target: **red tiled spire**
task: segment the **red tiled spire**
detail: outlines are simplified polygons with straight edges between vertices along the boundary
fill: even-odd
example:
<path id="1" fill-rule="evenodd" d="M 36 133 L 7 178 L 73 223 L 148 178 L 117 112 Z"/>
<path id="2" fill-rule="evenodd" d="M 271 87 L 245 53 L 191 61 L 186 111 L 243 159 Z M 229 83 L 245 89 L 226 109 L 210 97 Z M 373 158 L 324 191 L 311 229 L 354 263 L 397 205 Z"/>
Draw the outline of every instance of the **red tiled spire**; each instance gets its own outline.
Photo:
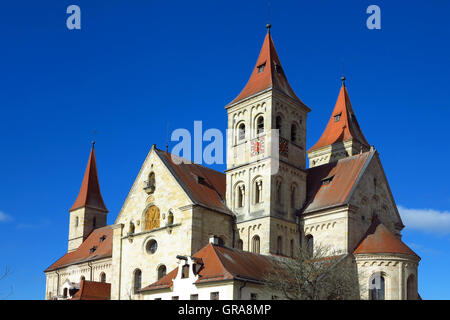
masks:
<path id="1" fill-rule="evenodd" d="M 103 201 L 100 190 L 97 172 L 96 162 L 95 155 L 94 142 L 93 144 L 88 162 L 83 181 L 77 198 L 71 209 L 69 211 L 84 207 L 89 207 L 101 210 L 101 211 L 108 212 Z"/>
<path id="2" fill-rule="evenodd" d="M 357 140 L 368 148 L 370 147 L 361 130 L 354 114 L 347 90 L 345 84 L 345 79 L 343 76 L 342 81 L 343 81 L 337 101 L 327 126 L 318 142 L 307 151 L 309 152 L 338 142 L 342 142 L 351 139 Z M 336 117 L 340 117 L 338 121 L 336 121 Z"/>
<path id="3" fill-rule="evenodd" d="M 268 30 L 255 67 L 245 87 L 241 92 L 230 104 L 234 103 L 266 89 L 271 88 L 277 89 L 292 98 L 301 102 L 290 86 L 282 68 L 270 33 L 270 25 L 267 25 Z"/>

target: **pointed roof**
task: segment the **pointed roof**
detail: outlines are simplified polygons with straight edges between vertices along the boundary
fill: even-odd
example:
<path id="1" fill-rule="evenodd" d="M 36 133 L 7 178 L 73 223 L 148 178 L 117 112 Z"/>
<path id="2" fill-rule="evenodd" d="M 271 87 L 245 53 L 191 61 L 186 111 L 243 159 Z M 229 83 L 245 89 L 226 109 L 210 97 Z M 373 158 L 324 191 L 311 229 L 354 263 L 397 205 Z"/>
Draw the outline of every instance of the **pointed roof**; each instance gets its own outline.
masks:
<path id="1" fill-rule="evenodd" d="M 309 152 L 338 142 L 342 142 L 351 139 L 357 140 L 362 144 L 369 147 L 369 144 L 365 138 L 360 128 L 353 110 L 346 87 L 344 82 L 345 78 L 342 78 L 343 81 L 337 101 L 332 114 L 326 127 L 319 141 L 307 151 Z M 336 121 L 336 116 L 340 116 L 339 119 L 340 120 Z"/>
<path id="2" fill-rule="evenodd" d="M 367 254 L 388 253 L 401 254 L 412 255 L 420 259 L 420 257 L 404 243 L 389 230 L 386 226 L 382 224 L 376 216 L 372 220 L 372 222 L 368 230 L 363 238 L 354 251 L 354 254 Z"/>
<path id="3" fill-rule="evenodd" d="M 298 98 L 289 84 L 277 54 L 270 32 L 270 28 L 268 26 L 268 30 L 256 64 L 246 85 L 239 95 L 228 105 L 230 105 L 249 97 L 257 93 L 270 88 L 276 89 L 282 92 L 291 98 L 297 100 L 303 104 L 299 98 Z"/>
<path id="4" fill-rule="evenodd" d="M 89 207 L 101 210 L 101 211 L 108 212 L 106 208 L 101 195 L 99 183 L 98 178 L 96 162 L 95 155 L 94 143 L 93 143 L 87 166 L 82 184 L 77 198 L 75 202 L 69 211 L 69 212 L 83 207 Z"/>

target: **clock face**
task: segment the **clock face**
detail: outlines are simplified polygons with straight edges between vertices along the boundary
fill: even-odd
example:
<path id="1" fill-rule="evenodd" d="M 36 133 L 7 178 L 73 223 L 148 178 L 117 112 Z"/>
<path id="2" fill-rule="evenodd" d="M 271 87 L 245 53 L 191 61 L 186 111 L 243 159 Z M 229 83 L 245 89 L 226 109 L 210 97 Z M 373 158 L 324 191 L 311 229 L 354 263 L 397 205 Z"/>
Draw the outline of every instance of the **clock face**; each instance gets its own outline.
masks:
<path id="1" fill-rule="evenodd" d="M 288 141 L 285 139 L 280 137 L 279 144 L 279 154 L 285 157 L 288 157 Z"/>
<path id="2" fill-rule="evenodd" d="M 255 156 L 264 153 L 264 137 L 260 137 L 251 141 L 251 156 Z"/>

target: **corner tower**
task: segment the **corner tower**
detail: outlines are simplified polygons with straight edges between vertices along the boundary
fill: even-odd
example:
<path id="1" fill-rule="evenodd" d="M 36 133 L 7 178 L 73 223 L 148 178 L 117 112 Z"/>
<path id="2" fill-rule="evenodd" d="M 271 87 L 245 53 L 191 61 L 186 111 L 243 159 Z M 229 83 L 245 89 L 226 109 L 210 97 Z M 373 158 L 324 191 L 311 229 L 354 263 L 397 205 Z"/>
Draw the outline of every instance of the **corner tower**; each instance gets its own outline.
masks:
<path id="1" fill-rule="evenodd" d="M 76 250 L 92 231 L 92 230 L 106 226 L 108 209 L 107 211 L 101 195 L 100 190 L 97 171 L 95 155 L 94 142 L 93 143 L 84 177 L 77 199 L 69 211 L 70 214 L 68 245 L 68 252 Z"/>
<path id="2" fill-rule="evenodd" d="M 304 203 L 306 195 L 305 149 L 306 139 L 306 120 L 309 109 L 296 95 L 289 84 L 275 48 L 270 31 L 270 25 L 266 25 L 268 30 L 256 64 L 246 85 L 241 92 L 226 108 L 228 114 L 227 163 L 226 177 L 227 181 L 226 199 L 227 205 L 236 214 L 237 230 L 235 246 L 258 253 L 289 255 L 299 243 L 299 237 L 296 213 Z"/>
<path id="3" fill-rule="evenodd" d="M 314 167 L 360 153 L 368 151 L 370 147 L 360 128 L 351 104 L 345 83 L 345 77 L 341 77 L 342 84 L 338 98 L 335 106 L 328 123 L 321 137 L 316 144 L 307 151 L 309 160 L 309 166 Z"/>

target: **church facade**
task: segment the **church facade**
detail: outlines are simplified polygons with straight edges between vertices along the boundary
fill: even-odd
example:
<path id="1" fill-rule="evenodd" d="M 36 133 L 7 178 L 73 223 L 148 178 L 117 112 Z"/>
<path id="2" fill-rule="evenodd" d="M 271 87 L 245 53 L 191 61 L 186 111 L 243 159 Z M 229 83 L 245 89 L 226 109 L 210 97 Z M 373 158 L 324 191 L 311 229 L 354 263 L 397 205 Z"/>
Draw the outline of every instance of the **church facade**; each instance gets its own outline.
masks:
<path id="1" fill-rule="evenodd" d="M 360 298 L 365 299 L 420 299 L 417 290 L 419 257 L 401 241 L 401 231 L 404 227 L 376 149 L 368 143 L 358 124 L 343 77 L 337 101 L 325 130 L 315 145 L 306 151 L 306 124 L 310 108 L 303 103 L 290 86 L 272 40 L 270 26 L 248 84 L 235 99 L 225 107 L 228 117 L 227 154 L 227 170 L 222 173 L 194 163 L 181 163 L 171 154 L 152 146 L 113 225 L 106 224 L 107 209 L 101 195 L 93 145 L 79 195 L 70 210 L 68 252 L 46 269 L 46 299 L 138 299 L 143 300 L 178 299 L 283 299 L 279 293 L 267 292 L 264 286 L 264 274 L 274 263 L 274 257 L 294 257 L 300 246 L 324 245 L 352 259 L 360 286 Z M 377 282 L 376 290 L 370 286 Z"/>

